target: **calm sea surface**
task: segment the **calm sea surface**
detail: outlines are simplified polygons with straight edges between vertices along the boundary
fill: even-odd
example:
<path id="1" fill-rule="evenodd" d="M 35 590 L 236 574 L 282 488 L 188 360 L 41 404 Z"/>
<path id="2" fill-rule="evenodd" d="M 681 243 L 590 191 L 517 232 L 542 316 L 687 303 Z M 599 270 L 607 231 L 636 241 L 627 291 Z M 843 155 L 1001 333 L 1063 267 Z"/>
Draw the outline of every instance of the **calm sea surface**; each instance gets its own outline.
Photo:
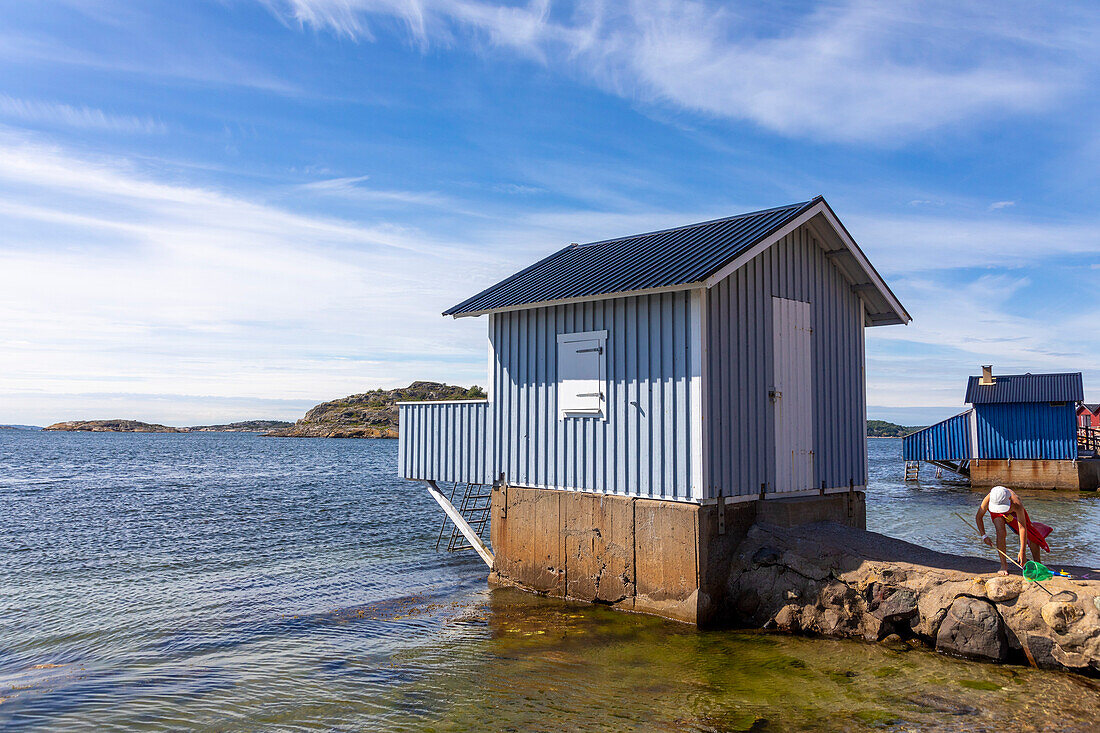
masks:
<path id="1" fill-rule="evenodd" d="M 534 730 L 547 731 L 613 730 L 1095 730 L 1100 723 L 1100 683 L 1073 675 L 961 662 L 923 651 L 893 650 L 877 645 L 737 632 L 705 632 L 657 619 L 486 588 L 486 568 L 476 556 L 433 551 L 441 513 L 422 487 L 395 478 L 396 440 L 267 439 L 247 434 L 109 434 L 0 431 L 0 729 Z M 918 487 L 901 483 L 900 440 L 871 440 L 868 528 L 952 552 L 980 553 L 951 511 L 972 509 L 981 496 L 945 480 L 927 480 Z M 1100 499 L 1039 493 L 1025 498 L 1034 516 L 1056 527 L 1054 561 L 1100 567 Z"/>

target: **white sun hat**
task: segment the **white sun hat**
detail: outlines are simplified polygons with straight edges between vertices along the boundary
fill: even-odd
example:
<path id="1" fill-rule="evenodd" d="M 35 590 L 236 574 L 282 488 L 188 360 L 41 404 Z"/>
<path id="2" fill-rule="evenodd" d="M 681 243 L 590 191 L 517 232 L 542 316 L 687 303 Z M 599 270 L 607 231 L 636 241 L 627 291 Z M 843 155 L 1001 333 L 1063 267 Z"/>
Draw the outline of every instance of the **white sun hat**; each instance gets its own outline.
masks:
<path id="1" fill-rule="evenodd" d="M 990 512 L 1003 513 L 1010 511 L 1011 507 L 1011 494 L 1010 490 L 1003 486 L 995 486 L 990 491 L 988 497 L 989 498 L 988 509 Z"/>

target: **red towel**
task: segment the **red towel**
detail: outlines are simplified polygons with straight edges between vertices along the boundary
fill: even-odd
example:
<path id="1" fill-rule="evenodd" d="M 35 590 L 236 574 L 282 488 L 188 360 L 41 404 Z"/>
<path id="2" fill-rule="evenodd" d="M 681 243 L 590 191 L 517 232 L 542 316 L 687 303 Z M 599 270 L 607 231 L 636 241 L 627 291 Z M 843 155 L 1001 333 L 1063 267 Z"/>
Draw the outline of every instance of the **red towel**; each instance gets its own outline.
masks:
<path id="1" fill-rule="evenodd" d="M 1046 552 L 1051 552 L 1045 539 L 1052 531 L 1051 527 L 1042 523 L 1028 521 L 1027 536 L 1029 540 L 1035 542 Z M 1019 525 L 1014 515 L 990 512 L 991 516 L 995 517 L 999 516 L 1004 518 L 1008 527 L 1010 527 L 1018 537 L 1019 531 Z"/>

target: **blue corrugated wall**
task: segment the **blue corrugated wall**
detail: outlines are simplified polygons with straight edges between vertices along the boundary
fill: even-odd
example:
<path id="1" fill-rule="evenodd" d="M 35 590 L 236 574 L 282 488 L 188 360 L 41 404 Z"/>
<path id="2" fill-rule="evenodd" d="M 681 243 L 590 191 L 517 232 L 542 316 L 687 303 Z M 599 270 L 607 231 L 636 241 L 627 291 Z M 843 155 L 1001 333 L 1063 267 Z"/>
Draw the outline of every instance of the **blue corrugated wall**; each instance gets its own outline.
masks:
<path id="1" fill-rule="evenodd" d="M 492 354 L 490 463 L 494 474 L 499 471 L 514 485 L 577 490 L 666 499 L 691 500 L 692 496 L 691 456 L 691 292 L 685 291 L 520 310 L 495 314 L 490 323 Z M 606 359 L 607 418 L 559 418 L 557 406 L 557 334 L 607 330 Z"/>
<path id="2" fill-rule="evenodd" d="M 399 409 L 399 468 L 401 476 L 408 479 L 458 481 L 487 484 L 492 480 L 487 454 L 488 434 L 488 403 L 484 401 L 444 401 L 400 404 Z"/>
<path id="3" fill-rule="evenodd" d="M 924 460 L 939 460 L 958 461 L 972 458 L 971 421 L 971 410 L 960 414 L 907 436 L 903 437 L 903 459 L 907 461 Z"/>
<path id="4" fill-rule="evenodd" d="M 998 403 L 975 405 L 978 443 L 978 457 L 985 459 L 1055 459 L 1068 460 L 1077 458 L 1077 441 L 1075 421 L 1075 405 L 1071 403 L 1056 405 L 1048 403 Z"/>

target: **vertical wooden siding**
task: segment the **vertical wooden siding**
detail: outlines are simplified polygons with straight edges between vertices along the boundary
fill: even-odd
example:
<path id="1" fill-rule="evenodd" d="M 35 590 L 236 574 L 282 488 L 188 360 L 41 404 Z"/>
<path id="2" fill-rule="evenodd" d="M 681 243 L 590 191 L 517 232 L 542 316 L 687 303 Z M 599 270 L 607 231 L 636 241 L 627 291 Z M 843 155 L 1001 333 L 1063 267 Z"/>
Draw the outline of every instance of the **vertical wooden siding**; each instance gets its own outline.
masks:
<path id="1" fill-rule="evenodd" d="M 866 484 L 863 307 L 850 285 L 824 254 L 805 226 L 774 245 L 712 288 L 708 295 L 708 338 L 707 433 L 710 461 L 708 497 L 758 494 L 763 483 L 773 492 L 775 484 L 775 444 L 772 408 L 768 394 L 774 374 L 772 296 L 811 303 L 812 317 L 812 378 L 815 487 L 824 481 L 827 488 Z"/>
<path id="2" fill-rule="evenodd" d="M 399 405 L 399 464 L 402 477 L 407 479 L 468 482 L 485 484 L 492 483 L 487 461 L 488 432 L 487 427 L 488 403 L 483 401 L 437 402 L 409 403 Z"/>
<path id="3" fill-rule="evenodd" d="M 692 326 L 690 292 L 686 291 L 496 313 L 489 326 L 495 354 L 492 373 L 494 441 L 491 449 L 494 469 L 503 472 L 510 483 L 534 487 L 568 489 L 668 499 L 691 499 L 691 415 L 690 394 Z M 559 418 L 556 391 L 556 337 L 560 333 L 608 330 L 606 349 L 606 418 Z"/>

